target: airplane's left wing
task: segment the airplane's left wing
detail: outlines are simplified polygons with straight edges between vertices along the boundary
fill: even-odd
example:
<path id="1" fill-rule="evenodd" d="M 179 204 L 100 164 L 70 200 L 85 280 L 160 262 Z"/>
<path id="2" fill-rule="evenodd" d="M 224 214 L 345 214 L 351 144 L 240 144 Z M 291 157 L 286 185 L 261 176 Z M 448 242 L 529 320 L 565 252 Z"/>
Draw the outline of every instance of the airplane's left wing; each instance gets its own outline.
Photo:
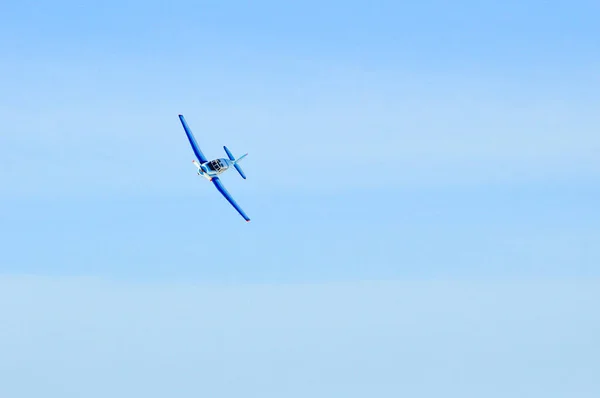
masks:
<path id="1" fill-rule="evenodd" d="M 241 208 L 235 201 L 223 185 L 221 181 L 218 177 L 213 177 L 211 181 L 212 181 L 215 186 L 221 193 L 239 213 L 248 223 L 250 219 Z"/>
<path id="2" fill-rule="evenodd" d="M 189 141 L 196 156 L 200 162 L 201 163 L 203 163 L 207 161 L 207 159 L 201 151 L 193 135 L 191 130 L 188 126 L 183 115 L 178 115 L 185 131 Z"/>

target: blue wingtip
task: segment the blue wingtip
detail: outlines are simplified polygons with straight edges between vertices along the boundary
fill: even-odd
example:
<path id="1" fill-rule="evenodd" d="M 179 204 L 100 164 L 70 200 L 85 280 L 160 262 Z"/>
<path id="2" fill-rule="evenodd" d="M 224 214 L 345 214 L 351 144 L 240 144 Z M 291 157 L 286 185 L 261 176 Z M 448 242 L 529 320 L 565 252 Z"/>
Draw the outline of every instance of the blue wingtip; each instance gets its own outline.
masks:
<path id="1" fill-rule="evenodd" d="M 214 177 L 210 180 L 220 192 L 238 212 L 245 220 L 247 222 L 251 221 L 250 220 L 250 219 L 236 202 L 225 188 L 218 177 Z"/>
<path id="2" fill-rule="evenodd" d="M 202 163 L 208 161 L 200 149 L 191 130 L 188 125 L 183 115 L 179 114 L 179 118 L 188 138 L 190 144 L 199 162 Z"/>

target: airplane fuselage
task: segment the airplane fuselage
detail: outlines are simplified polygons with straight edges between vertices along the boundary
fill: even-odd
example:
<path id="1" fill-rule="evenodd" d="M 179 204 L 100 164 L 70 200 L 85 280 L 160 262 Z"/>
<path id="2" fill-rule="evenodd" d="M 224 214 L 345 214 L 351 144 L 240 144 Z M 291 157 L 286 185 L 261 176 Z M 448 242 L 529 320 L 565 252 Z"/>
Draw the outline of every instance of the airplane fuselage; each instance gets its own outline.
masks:
<path id="1" fill-rule="evenodd" d="M 199 164 L 195 160 L 194 163 L 198 169 L 197 174 L 202 176 L 210 180 L 214 177 L 219 175 L 230 169 L 228 168 L 234 164 L 229 159 L 223 158 L 216 159 Z"/>

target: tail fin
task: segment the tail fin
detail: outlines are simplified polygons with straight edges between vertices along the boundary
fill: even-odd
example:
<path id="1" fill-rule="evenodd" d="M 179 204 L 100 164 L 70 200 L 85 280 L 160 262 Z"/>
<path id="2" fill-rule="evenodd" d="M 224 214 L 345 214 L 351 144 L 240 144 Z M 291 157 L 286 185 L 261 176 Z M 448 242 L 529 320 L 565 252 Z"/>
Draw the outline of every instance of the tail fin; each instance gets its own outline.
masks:
<path id="1" fill-rule="evenodd" d="M 236 159 L 228 149 L 225 145 L 224 149 L 229 159 L 232 161 L 235 168 L 243 179 L 247 179 L 246 178 L 245 174 L 241 168 L 238 163 L 245 157 L 248 155 L 247 153 L 240 157 L 241 158 Z"/>

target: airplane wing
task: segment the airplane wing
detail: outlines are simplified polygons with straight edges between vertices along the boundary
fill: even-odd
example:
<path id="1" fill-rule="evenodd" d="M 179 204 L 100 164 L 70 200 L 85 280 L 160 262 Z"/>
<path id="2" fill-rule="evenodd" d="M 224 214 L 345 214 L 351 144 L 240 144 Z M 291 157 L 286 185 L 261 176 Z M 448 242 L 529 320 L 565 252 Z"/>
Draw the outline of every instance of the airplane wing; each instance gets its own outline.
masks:
<path id="1" fill-rule="evenodd" d="M 213 177 L 211 181 L 212 181 L 215 186 L 221 193 L 239 213 L 248 223 L 250 219 L 236 202 L 225 188 L 222 183 L 218 177 Z"/>
<path id="2" fill-rule="evenodd" d="M 201 151 L 190 129 L 187 124 L 183 115 L 179 115 L 180 120 L 182 124 L 188 138 L 194 152 L 200 163 L 203 163 L 207 161 L 207 159 Z"/>

